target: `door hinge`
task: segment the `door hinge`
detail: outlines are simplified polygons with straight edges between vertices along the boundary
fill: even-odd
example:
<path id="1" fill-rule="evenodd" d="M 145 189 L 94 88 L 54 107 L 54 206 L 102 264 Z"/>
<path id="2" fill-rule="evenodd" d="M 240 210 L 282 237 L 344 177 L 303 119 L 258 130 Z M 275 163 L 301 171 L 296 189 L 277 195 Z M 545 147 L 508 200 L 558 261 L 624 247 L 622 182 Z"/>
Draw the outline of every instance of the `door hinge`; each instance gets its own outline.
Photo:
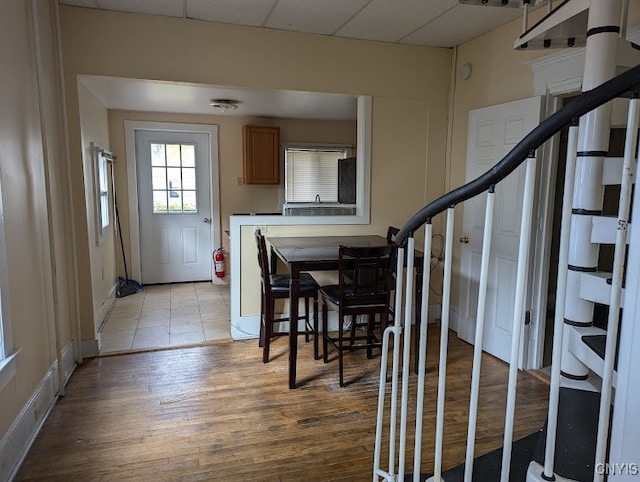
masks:
<path id="1" fill-rule="evenodd" d="M 525 313 L 525 326 L 530 325 L 531 323 L 531 310 L 527 310 Z"/>

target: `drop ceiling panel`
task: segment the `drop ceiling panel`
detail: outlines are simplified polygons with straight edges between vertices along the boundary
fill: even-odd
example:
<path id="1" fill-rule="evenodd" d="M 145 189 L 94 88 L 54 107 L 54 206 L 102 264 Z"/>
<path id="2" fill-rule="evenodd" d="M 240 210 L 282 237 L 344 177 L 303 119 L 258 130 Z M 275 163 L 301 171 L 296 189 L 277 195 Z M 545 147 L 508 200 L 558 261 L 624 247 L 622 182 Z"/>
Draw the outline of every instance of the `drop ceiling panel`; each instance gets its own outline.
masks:
<path id="1" fill-rule="evenodd" d="M 148 0 L 142 1 L 120 0 L 97 0 L 98 7 L 104 9 L 147 14 L 181 17 L 183 16 L 183 2 L 175 0 Z"/>
<path id="2" fill-rule="evenodd" d="M 187 17 L 224 23 L 255 26 L 262 26 L 277 0 L 187 0 Z"/>
<path id="3" fill-rule="evenodd" d="M 277 4 L 264 26 L 270 28 L 285 30 L 329 35 L 335 32 L 363 7 L 370 1 L 368 0 L 280 0 Z"/>
<path id="4" fill-rule="evenodd" d="M 458 4 L 457 0 L 432 0 L 428 2 L 421 0 L 373 0 L 360 12 L 335 34 L 339 36 L 369 40 L 395 42 L 403 38 L 425 24 Z M 373 24 L 377 28 L 372 28 Z"/>
<path id="5" fill-rule="evenodd" d="M 400 43 L 418 45 L 429 45 L 439 47 L 453 47 L 478 36 L 510 21 L 521 17 L 522 11 L 518 9 L 468 5 L 458 5 L 401 40 Z"/>
<path id="6" fill-rule="evenodd" d="M 454 47 L 521 16 L 521 8 L 505 8 L 475 5 L 460 5 L 458 1 L 479 3 L 483 0 L 58 0 L 63 4 L 147 14 L 191 18 L 232 24 L 258 26 L 291 31 L 414 45 Z M 488 0 L 490 4 L 496 4 L 498 0 Z"/>

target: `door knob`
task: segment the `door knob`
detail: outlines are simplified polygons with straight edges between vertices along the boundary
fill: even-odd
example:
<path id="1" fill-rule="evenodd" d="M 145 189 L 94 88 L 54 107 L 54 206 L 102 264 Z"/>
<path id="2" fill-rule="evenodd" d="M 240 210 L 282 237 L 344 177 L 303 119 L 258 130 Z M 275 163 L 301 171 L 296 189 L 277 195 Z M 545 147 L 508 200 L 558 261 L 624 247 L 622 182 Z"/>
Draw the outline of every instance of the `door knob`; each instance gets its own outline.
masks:
<path id="1" fill-rule="evenodd" d="M 203 220 L 203 222 L 207 224 L 211 224 L 212 221 L 211 218 L 209 218 L 205 217 Z"/>
<path id="2" fill-rule="evenodd" d="M 468 236 L 464 236 L 459 238 L 459 242 L 464 244 L 468 244 L 470 239 L 469 238 Z"/>

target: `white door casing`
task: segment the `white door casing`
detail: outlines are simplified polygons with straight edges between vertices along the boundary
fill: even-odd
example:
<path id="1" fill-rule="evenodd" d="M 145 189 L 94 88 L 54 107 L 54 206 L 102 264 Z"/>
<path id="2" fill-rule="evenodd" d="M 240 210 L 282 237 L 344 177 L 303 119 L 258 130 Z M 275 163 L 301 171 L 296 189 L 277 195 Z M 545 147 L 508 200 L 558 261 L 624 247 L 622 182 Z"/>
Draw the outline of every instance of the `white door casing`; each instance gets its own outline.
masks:
<path id="1" fill-rule="evenodd" d="M 125 129 L 129 202 L 129 216 L 131 265 L 132 277 L 146 283 L 177 281 L 187 281 L 200 279 L 220 281 L 212 275 L 213 265 L 211 259 L 212 248 L 221 246 L 218 172 L 218 127 L 214 125 L 186 124 L 138 121 L 125 121 Z M 198 202 L 198 213 L 182 215 L 192 221 L 191 227 L 181 227 L 176 229 L 180 232 L 178 242 L 184 240 L 199 243 L 198 254 L 181 248 L 173 255 L 184 261 L 193 261 L 196 256 L 206 267 L 206 274 L 199 273 L 194 274 L 195 266 L 190 266 L 186 268 L 187 276 L 184 272 L 176 277 L 167 279 L 149 278 L 147 274 L 143 274 L 142 259 L 148 245 L 159 245 L 157 236 L 150 241 L 144 241 L 142 228 L 144 221 L 140 216 L 139 205 L 145 205 L 138 187 L 139 183 L 137 168 L 136 142 L 137 132 L 152 131 L 161 134 L 169 132 L 188 135 L 199 133 L 204 138 L 204 144 L 199 150 L 206 165 L 197 169 L 197 188 L 205 194 Z M 164 244 L 160 250 L 164 249 L 165 259 L 169 252 Z M 204 222 L 204 218 L 211 218 L 211 223 Z M 170 238 L 169 234 L 165 232 L 165 239 Z M 201 239 L 206 239 L 203 246 Z"/>
<path id="2" fill-rule="evenodd" d="M 211 280 L 211 233 L 210 174 L 208 154 L 208 138 L 206 134 L 162 131 L 138 130 L 136 134 L 136 160 L 138 179 L 138 202 L 140 225 L 142 284 Z M 158 147 L 156 156 L 152 154 L 152 146 Z"/>
<path id="3" fill-rule="evenodd" d="M 524 163 L 496 187 L 492 241 L 490 253 L 483 348 L 487 352 L 507 362 L 510 356 L 511 336 L 515 298 L 515 290 L 525 168 Z M 466 182 L 473 180 L 493 166 L 540 122 L 542 97 L 534 97 L 521 100 L 474 110 L 469 113 L 466 171 Z M 485 193 L 465 203 L 462 236 L 468 238 L 468 244 L 461 244 L 460 286 L 458 336 L 471 344 L 474 340 L 478 300 L 478 291 L 486 200 Z"/>

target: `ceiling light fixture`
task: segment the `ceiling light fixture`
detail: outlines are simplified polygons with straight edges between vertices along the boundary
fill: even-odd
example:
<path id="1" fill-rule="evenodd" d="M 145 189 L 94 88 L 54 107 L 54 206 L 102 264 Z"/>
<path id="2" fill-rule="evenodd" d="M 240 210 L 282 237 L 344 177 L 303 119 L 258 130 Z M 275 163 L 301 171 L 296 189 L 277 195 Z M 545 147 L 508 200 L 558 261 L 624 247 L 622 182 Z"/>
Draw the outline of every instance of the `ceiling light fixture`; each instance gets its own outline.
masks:
<path id="1" fill-rule="evenodd" d="M 234 110 L 238 108 L 238 104 L 240 104 L 240 101 L 232 99 L 212 99 L 209 105 L 216 109 L 218 109 L 223 113 L 229 110 Z"/>

